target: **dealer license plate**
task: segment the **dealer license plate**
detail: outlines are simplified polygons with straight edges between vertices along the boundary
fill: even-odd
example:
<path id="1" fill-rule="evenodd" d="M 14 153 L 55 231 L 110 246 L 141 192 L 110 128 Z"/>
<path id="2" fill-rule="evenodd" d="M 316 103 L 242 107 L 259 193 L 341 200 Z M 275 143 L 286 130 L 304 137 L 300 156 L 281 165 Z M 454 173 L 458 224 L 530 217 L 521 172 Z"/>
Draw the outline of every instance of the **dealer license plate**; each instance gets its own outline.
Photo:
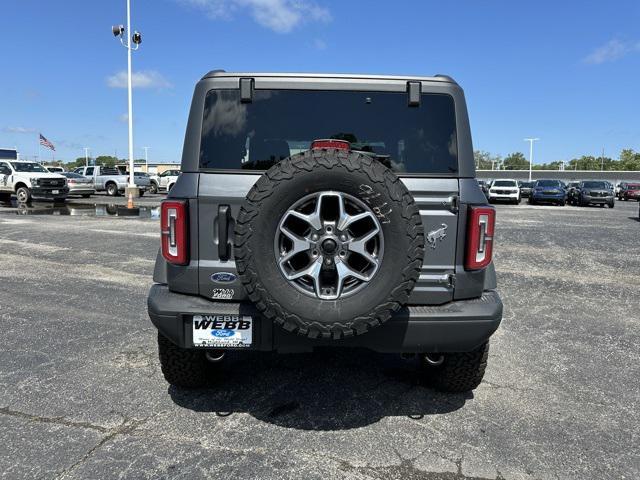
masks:
<path id="1" fill-rule="evenodd" d="M 250 347 L 252 343 L 252 334 L 253 324 L 252 317 L 244 315 L 212 314 L 207 315 L 193 315 L 192 320 L 193 345 L 199 347 L 230 348 L 243 348 Z"/>

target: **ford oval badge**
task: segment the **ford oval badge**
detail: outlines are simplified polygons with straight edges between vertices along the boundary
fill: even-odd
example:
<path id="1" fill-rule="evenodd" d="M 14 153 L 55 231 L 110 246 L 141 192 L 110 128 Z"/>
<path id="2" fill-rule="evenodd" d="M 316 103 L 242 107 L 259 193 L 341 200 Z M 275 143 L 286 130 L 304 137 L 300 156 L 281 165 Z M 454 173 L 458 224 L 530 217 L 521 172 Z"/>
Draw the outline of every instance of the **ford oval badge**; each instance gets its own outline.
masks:
<path id="1" fill-rule="evenodd" d="M 224 283 L 226 284 L 235 282 L 237 278 L 235 274 L 228 272 L 217 272 L 211 275 L 211 280 L 216 283 Z"/>
<path id="2" fill-rule="evenodd" d="M 211 333 L 212 336 L 219 338 L 227 338 L 232 336 L 236 333 L 232 330 L 227 329 L 224 329 L 220 330 L 213 330 Z"/>

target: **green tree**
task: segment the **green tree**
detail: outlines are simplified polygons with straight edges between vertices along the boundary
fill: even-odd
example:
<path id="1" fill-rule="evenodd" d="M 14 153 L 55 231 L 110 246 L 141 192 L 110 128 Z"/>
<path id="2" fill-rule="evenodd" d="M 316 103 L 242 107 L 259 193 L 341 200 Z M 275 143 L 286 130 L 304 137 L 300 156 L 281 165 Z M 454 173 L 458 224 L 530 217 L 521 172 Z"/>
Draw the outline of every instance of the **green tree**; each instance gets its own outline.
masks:
<path id="1" fill-rule="evenodd" d="M 109 166 L 111 167 L 116 165 L 117 163 L 121 163 L 119 159 L 115 157 L 107 155 L 103 155 L 96 157 L 95 160 L 96 165 Z"/>
<path id="2" fill-rule="evenodd" d="M 519 152 L 514 152 L 505 157 L 503 164 L 505 170 L 520 170 L 527 169 L 529 165 L 528 161 L 525 157 L 523 153 Z"/>
<path id="3" fill-rule="evenodd" d="M 623 149 L 620 155 L 619 166 L 619 170 L 640 170 L 640 153 L 636 152 L 631 149 Z"/>
<path id="4" fill-rule="evenodd" d="M 484 170 L 499 169 L 499 165 L 501 164 L 502 160 L 501 156 L 497 155 L 493 155 L 489 152 L 476 150 L 474 153 L 475 165 L 478 170 Z"/>

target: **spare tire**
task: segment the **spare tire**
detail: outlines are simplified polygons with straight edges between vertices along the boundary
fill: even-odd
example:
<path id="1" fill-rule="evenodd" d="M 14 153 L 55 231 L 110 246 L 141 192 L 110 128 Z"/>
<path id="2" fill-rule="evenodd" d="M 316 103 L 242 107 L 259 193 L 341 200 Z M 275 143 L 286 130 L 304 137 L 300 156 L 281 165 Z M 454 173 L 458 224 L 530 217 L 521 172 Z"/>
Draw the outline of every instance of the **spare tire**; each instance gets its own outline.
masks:
<path id="1" fill-rule="evenodd" d="M 346 150 L 314 149 L 283 160 L 272 167 L 258 180 L 247 195 L 236 222 L 234 255 L 240 278 L 249 296 L 263 316 L 281 325 L 285 330 L 313 338 L 341 338 L 364 333 L 384 322 L 407 302 L 421 269 L 424 252 L 424 236 L 419 212 L 411 195 L 399 178 L 372 156 Z"/>

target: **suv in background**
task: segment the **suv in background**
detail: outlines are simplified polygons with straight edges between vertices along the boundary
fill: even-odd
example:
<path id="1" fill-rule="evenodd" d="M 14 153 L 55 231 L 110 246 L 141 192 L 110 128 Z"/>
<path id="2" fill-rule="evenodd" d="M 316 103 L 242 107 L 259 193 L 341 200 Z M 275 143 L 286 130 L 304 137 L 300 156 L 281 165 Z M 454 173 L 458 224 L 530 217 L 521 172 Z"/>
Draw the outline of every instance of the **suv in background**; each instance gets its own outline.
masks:
<path id="1" fill-rule="evenodd" d="M 164 191 L 168 192 L 172 188 L 180 174 L 180 169 L 171 169 L 173 170 L 168 170 L 156 175 L 150 175 L 150 182 L 149 192 L 155 194 Z"/>
<path id="2" fill-rule="evenodd" d="M 552 203 L 561 206 L 565 206 L 567 192 L 566 192 L 564 183 L 558 180 L 538 180 L 534 183 L 529 200 L 529 204 L 548 203 Z"/>
<path id="3" fill-rule="evenodd" d="M 622 182 L 620 185 L 620 189 L 618 193 L 618 198 L 625 201 L 630 200 L 636 200 L 640 201 L 640 183 L 636 183 Z"/>
<path id="4" fill-rule="evenodd" d="M 574 198 L 576 203 L 580 206 L 586 206 L 594 204 L 604 207 L 605 203 L 610 208 L 614 208 L 615 204 L 615 199 L 612 185 L 605 181 L 581 181 L 574 191 Z"/>
<path id="5" fill-rule="evenodd" d="M 527 199 L 530 195 L 534 184 L 534 182 L 528 182 L 521 181 L 523 182 L 519 182 L 520 194 L 522 198 L 527 197 Z"/>
<path id="6" fill-rule="evenodd" d="M 488 193 L 488 199 L 491 204 L 497 201 L 505 201 L 517 204 L 520 204 L 521 198 L 520 189 L 516 180 L 508 179 L 503 180 L 494 180 L 490 185 Z"/>
<path id="7" fill-rule="evenodd" d="M 414 354 L 419 358 L 429 382 L 443 391 L 471 391 L 481 382 L 487 362 L 489 338 L 499 326 L 503 314 L 492 261 L 495 214 L 475 180 L 474 157 L 463 90 L 451 78 L 345 75 L 229 73 L 214 70 L 196 85 L 186 132 L 180 175 L 161 207 L 161 245 L 148 298 L 148 314 L 158 330 L 159 359 L 166 381 L 180 387 L 202 387 L 228 351 L 310 352 L 319 347 L 364 347 L 375 351 Z"/>

